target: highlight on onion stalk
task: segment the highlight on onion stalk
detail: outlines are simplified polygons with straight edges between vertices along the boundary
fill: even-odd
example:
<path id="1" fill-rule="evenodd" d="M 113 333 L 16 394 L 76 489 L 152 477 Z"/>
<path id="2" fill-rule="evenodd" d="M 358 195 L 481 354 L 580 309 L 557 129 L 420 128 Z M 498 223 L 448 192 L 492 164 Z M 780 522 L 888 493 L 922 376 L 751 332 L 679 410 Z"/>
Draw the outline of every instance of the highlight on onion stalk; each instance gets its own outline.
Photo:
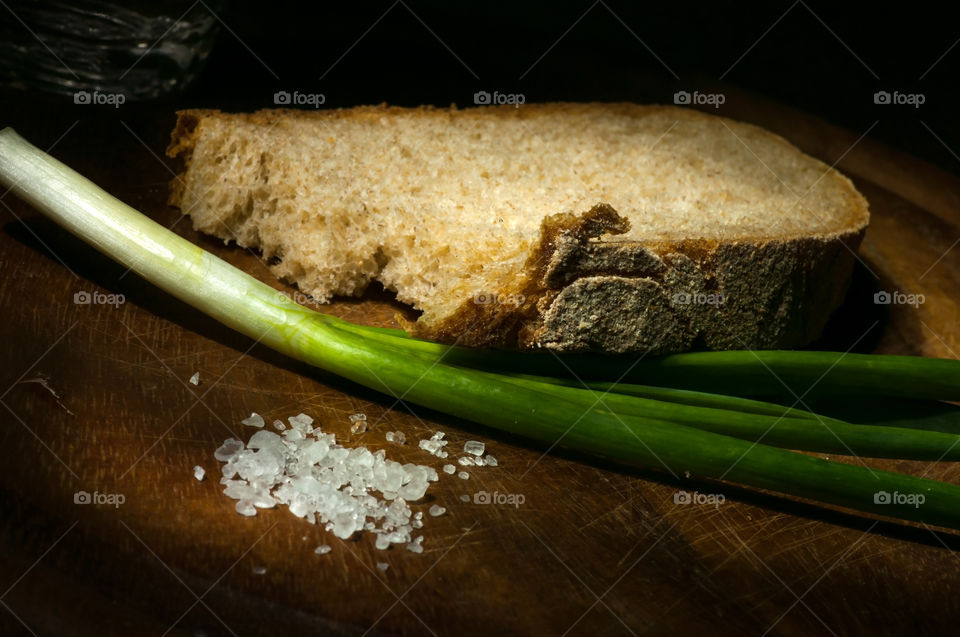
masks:
<path id="1" fill-rule="evenodd" d="M 401 330 L 361 326 L 300 306 L 284 295 L 152 221 L 6 128 L 0 132 L 0 181 L 27 202 L 88 243 L 158 287 L 226 325 L 282 353 L 385 394 L 496 429 L 637 466 L 700 479 L 722 480 L 875 514 L 960 529 L 960 485 L 821 459 L 795 450 L 905 459 L 960 460 L 960 438 L 947 427 L 933 428 L 904 418 L 892 424 L 880 418 L 855 422 L 761 400 L 794 400 L 788 386 L 818 386 L 817 395 L 867 399 L 897 397 L 927 401 L 960 400 L 960 360 L 802 351 L 736 351 L 687 353 L 635 360 L 592 355 L 566 355 L 476 350 L 411 339 Z M 890 500 L 881 494 L 895 492 L 917 496 Z"/>

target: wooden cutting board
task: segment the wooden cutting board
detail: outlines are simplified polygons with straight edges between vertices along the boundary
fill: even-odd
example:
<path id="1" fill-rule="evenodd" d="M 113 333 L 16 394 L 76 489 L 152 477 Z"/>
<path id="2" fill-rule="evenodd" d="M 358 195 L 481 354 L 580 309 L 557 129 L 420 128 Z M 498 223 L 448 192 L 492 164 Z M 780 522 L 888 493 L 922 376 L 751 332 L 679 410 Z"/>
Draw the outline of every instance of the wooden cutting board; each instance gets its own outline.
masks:
<path id="1" fill-rule="evenodd" d="M 729 486 L 675 480 L 662 474 L 624 469 L 568 454 L 398 402 L 296 363 L 240 337 L 136 278 L 7 195 L 0 200 L 0 336 L 3 342 L 0 381 L 0 633 L 57 635 L 492 634 L 947 634 L 960 614 L 960 561 L 955 534 L 869 518 Z M 848 301 L 828 327 L 822 345 L 843 350 L 953 357 L 960 348 L 956 306 L 960 290 L 960 181 L 936 169 L 850 132 L 728 88 L 723 114 L 764 125 L 852 177 L 870 202 L 873 217 Z M 469 481 L 443 474 L 417 511 L 437 502 L 449 511 L 425 524 L 424 554 L 376 550 L 369 534 L 344 542 L 280 509 L 243 519 L 220 489 L 213 450 L 228 436 L 250 437 L 239 421 L 254 410 L 270 420 L 306 412 L 347 445 L 364 445 L 400 461 L 443 465 L 417 448 L 416 441 L 440 429 L 457 449 L 468 439 L 484 441 L 501 466 L 472 469 Z M 121 113 L 79 111 L 14 97 L 3 102 L 3 124 L 9 124 L 135 207 L 253 275 L 284 291 L 256 255 L 199 236 L 164 203 L 171 167 L 161 156 L 173 118 L 170 108 L 131 105 Z M 324 310 L 367 325 L 392 325 L 394 314 L 408 312 L 381 292 L 337 302 Z M 958 465 L 871 460 L 871 465 L 960 482 Z M 919 307 L 873 304 L 879 289 L 926 296 Z M 519 506 L 460 502 L 480 492 L 523 495 Z M 724 495 L 723 503 L 677 504 L 680 491 Z M 122 496 L 123 503 L 75 504 L 79 491 Z M 76 304 L 80 293 L 124 296 L 123 304 Z M 365 412 L 372 429 L 364 435 L 350 434 L 348 415 Z M 404 431 L 410 445 L 386 443 L 385 431 Z M 208 471 L 203 482 L 192 477 L 195 464 Z M 312 553 L 323 542 L 334 546 L 327 556 Z M 199 371 L 199 386 L 186 382 Z"/>

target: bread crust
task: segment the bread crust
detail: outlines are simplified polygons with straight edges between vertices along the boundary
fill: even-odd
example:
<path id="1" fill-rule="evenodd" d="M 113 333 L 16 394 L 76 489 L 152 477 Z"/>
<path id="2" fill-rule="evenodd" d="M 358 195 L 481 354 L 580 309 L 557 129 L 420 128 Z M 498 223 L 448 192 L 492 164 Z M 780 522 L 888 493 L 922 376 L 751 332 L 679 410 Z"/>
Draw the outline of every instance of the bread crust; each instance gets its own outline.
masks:
<path id="1" fill-rule="evenodd" d="M 406 323 L 405 328 L 415 337 L 467 346 L 515 349 L 547 349 L 559 352 L 662 353 L 697 349 L 790 348 L 804 345 L 818 337 L 831 312 L 842 302 L 868 218 L 867 203 L 847 179 L 832 171 L 850 189 L 845 208 L 850 220 L 846 227 L 814 236 L 741 238 L 723 241 L 697 239 L 660 243 L 615 240 L 630 228 L 629 220 L 603 201 L 581 214 L 559 213 L 542 220 L 539 241 L 527 260 L 524 278 L 506 282 L 496 291 L 464 300 L 455 312 L 432 322 Z M 320 112 L 269 110 L 240 116 L 252 124 L 273 125 L 289 117 L 383 117 L 395 112 L 422 111 L 436 117 L 449 110 L 430 107 L 407 109 L 382 105 Z M 180 111 L 167 155 L 183 157 L 187 167 L 204 119 L 235 116 L 207 110 Z M 183 174 L 171 183 L 170 205 L 180 206 L 185 179 Z M 687 117 L 683 109 L 613 104 L 603 108 L 669 109 Z M 578 109 L 584 105 L 550 104 L 536 106 L 542 109 Z M 462 110 L 481 116 L 493 107 Z"/>
<path id="2" fill-rule="evenodd" d="M 606 204 L 599 204 L 583 215 L 556 215 L 543 221 L 540 246 L 528 263 L 529 279 L 500 296 L 524 299 L 521 304 L 465 301 L 451 317 L 431 325 L 413 323 L 406 326 L 415 337 L 473 347 L 547 349 L 558 352 L 663 353 L 702 349 L 763 349 L 799 347 L 817 338 L 832 311 L 843 301 L 864 229 L 827 237 L 805 237 L 788 240 L 720 242 L 696 240 L 655 245 L 597 240 L 601 234 L 623 232 L 624 219 Z"/>

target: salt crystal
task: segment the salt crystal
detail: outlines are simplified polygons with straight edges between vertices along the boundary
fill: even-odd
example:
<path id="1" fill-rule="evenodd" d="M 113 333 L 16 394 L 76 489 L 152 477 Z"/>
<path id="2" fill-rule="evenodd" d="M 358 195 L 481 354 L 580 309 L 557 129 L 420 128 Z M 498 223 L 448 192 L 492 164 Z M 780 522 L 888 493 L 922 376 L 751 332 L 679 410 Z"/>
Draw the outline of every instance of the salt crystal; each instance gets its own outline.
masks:
<path id="1" fill-rule="evenodd" d="M 462 479 L 467 479 L 470 477 L 468 473 L 464 471 L 462 471 L 458 473 L 458 477 Z"/>
<path id="2" fill-rule="evenodd" d="M 252 516 L 256 515 L 256 509 L 252 503 L 248 500 L 238 500 L 235 506 L 236 511 L 241 515 L 246 516 Z"/>
<path id="3" fill-rule="evenodd" d="M 469 495 L 465 494 L 464 494 L 460 496 L 459 497 L 462 502 L 469 503 L 471 499 Z"/>
<path id="4" fill-rule="evenodd" d="M 273 508 L 277 501 L 267 493 L 258 493 L 251 501 L 256 508 Z"/>
<path id="5" fill-rule="evenodd" d="M 260 428 L 264 427 L 265 423 L 263 417 L 254 412 L 247 418 L 241 420 L 241 424 L 247 426 Z"/>
<path id="6" fill-rule="evenodd" d="M 378 570 L 385 571 L 389 568 L 389 564 L 384 562 L 378 562 L 376 566 L 377 566 Z"/>
<path id="7" fill-rule="evenodd" d="M 333 531 L 336 536 L 342 539 L 347 539 L 353 534 L 356 529 L 356 521 L 349 512 L 344 512 L 337 515 L 334 521 Z"/>
<path id="8" fill-rule="evenodd" d="M 228 461 L 237 455 L 240 451 L 244 449 L 244 443 L 239 440 L 230 438 L 224 441 L 224 442 L 220 447 L 215 450 L 214 455 L 215 459 L 224 462 Z"/>
<path id="9" fill-rule="evenodd" d="M 351 420 L 353 423 L 350 428 L 351 432 L 356 435 L 362 434 L 367 431 L 367 423 L 365 417 L 362 419 L 353 420 L 353 418 L 351 415 Z"/>
<path id="10" fill-rule="evenodd" d="M 484 452 L 485 448 L 485 444 L 483 442 L 475 441 L 467 441 L 464 445 L 464 451 L 475 456 L 482 456 Z"/>
<path id="11" fill-rule="evenodd" d="M 375 542 L 375 547 L 379 550 L 386 550 L 390 545 L 390 541 L 386 534 L 379 534 Z"/>
<path id="12" fill-rule="evenodd" d="M 240 500 L 249 500 L 255 494 L 256 490 L 248 484 L 246 480 L 230 480 L 227 484 L 224 490 L 224 494 L 233 499 Z"/>
<path id="13" fill-rule="evenodd" d="M 282 438 L 277 434 L 264 429 L 255 433 L 248 442 L 247 447 L 254 450 L 263 449 L 272 449 L 278 451 L 282 448 Z"/>
<path id="14" fill-rule="evenodd" d="M 190 377 L 188 382 L 196 387 L 199 383 L 199 372 L 196 372 Z"/>
<path id="15" fill-rule="evenodd" d="M 349 419 L 351 423 L 355 423 L 361 421 L 366 421 L 367 419 L 366 414 L 361 412 L 362 413 L 356 413 L 349 415 Z"/>
<path id="16" fill-rule="evenodd" d="M 424 497 L 424 496 L 428 487 L 427 482 L 418 480 L 407 485 L 404 485 L 398 493 L 399 498 L 406 500 L 415 501 L 419 500 Z"/>
<path id="17" fill-rule="evenodd" d="M 419 448 L 424 450 L 431 454 L 435 454 L 440 447 L 438 441 L 431 439 L 423 439 L 419 441 Z"/>
<path id="18" fill-rule="evenodd" d="M 389 431 L 385 433 L 385 438 L 387 442 L 394 442 L 395 440 L 394 433 L 390 431 Z"/>
<path id="19" fill-rule="evenodd" d="M 430 507 L 429 512 L 430 516 L 436 517 L 442 515 L 446 512 L 446 508 L 435 504 Z"/>
<path id="20" fill-rule="evenodd" d="M 287 419 L 293 427 L 302 431 L 310 428 L 314 421 L 313 418 L 303 413 L 297 415 Z"/>
<path id="21" fill-rule="evenodd" d="M 423 553 L 422 541 L 423 543 L 423 536 L 419 536 L 413 541 L 407 544 L 406 548 L 410 551 L 416 553 Z"/>
<path id="22" fill-rule="evenodd" d="M 410 518 L 411 512 L 403 498 L 396 498 L 386 510 L 386 522 L 393 526 L 398 526 Z"/>
<path id="23" fill-rule="evenodd" d="M 465 466 L 474 466 L 475 462 L 473 458 L 467 456 L 463 456 L 458 459 L 459 464 Z"/>
<path id="24" fill-rule="evenodd" d="M 446 473 L 451 475 L 455 473 L 456 469 L 454 465 L 450 464 L 447 464 L 443 466 L 443 471 Z"/>
<path id="25" fill-rule="evenodd" d="M 394 441 L 399 444 L 404 444 L 406 443 L 406 439 L 405 434 L 399 431 L 397 431 L 394 435 Z"/>
<path id="26" fill-rule="evenodd" d="M 328 553 L 332 551 L 332 548 L 328 545 L 323 544 L 317 547 L 314 552 L 319 555 L 323 555 Z"/>
<path id="27" fill-rule="evenodd" d="M 205 471 L 203 467 L 198 465 L 193 468 L 195 480 L 202 481 L 205 475 Z"/>
<path id="28" fill-rule="evenodd" d="M 491 466 L 494 467 L 498 466 L 498 462 L 496 458 L 493 456 L 488 454 L 485 458 L 485 462 L 487 466 Z"/>
<path id="29" fill-rule="evenodd" d="M 287 429 L 282 434 L 285 439 L 289 441 L 298 441 L 302 440 L 306 437 L 303 432 L 297 429 Z"/>
<path id="30" fill-rule="evenodd" d="M 474 460 L 474 464 L 477 466 L 483 466 L 487 463 L 486 462 L 485 458 L 481 457 L 476 457 Z"/>
<path id="31" fill-rule="evenodd" d="M 438 432 L 429 439 L 424 439 L 419 441 L 419 447 L 424 450 L 433 455 L 443 458 L 447 457 L 447 452 L 442 451 L 442 447 L 447 445 L 448 441 L 442 439 L 443 435 L 442 432 Z"/>
<path id="32" fill-rule="evenodd" d="M 274 420 L 273 425 L 276 430 L 281 431 L 285 430 L 286 428 L 285 424 L 282 421 L 278 420 Z"/>
<path id="33" fill-rule="evenodd" d="M 262 575 L 266 573 L 267 571 L 266 567 L 265 567 L 261 565 L 257 565 L 252 567 L 252 572 L 257 575 Z"/>

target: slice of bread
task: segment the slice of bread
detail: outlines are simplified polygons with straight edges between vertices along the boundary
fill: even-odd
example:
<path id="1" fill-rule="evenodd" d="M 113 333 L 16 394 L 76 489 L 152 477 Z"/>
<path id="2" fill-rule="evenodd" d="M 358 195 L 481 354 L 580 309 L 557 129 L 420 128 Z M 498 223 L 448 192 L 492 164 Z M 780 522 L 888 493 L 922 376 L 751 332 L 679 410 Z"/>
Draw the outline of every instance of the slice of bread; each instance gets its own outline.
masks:
<path id="1" fill-rule="evenodd" d="M 318 299 L 360 294 L 374 279 L 423 313 L 409 328 L 414 336 L 464 345 L 563 351 L 670 352 L 698 348 L 723 349 L 793 347 L 814 340 L 845 293 L 855 255 L 869 219 L 867 204 L 848 179 L 780 138 L 757 127 L 681 108 L 624 104 L 551 104 L 461 109 L 370 107 L 320 111 L 270 110 L 244 115 L 201 110 L 181 111 L 167 155 L 184 157 L 185 171 L 173 184 L 171 203 L 190 215 L 196 229 L 262 252 L 276 274 Z"/>

